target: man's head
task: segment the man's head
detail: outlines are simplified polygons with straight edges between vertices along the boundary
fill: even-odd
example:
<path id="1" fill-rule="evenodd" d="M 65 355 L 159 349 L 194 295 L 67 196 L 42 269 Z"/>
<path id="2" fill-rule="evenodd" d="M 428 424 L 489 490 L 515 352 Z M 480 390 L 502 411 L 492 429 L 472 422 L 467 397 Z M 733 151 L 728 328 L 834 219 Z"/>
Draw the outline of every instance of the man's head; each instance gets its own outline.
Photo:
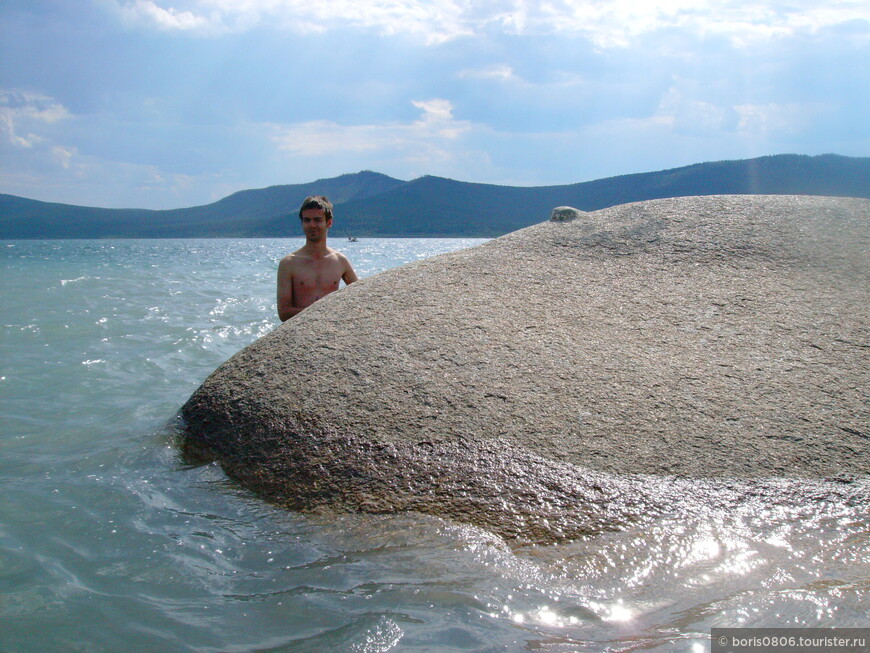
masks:
<path id="1" fill-rule="evenodd" d="M 326 197 L 322 196 L 313 196 L 305 199 L 300 209 L 300 215 L 301 225 L 307 241 L 311 243 L 325 242 L 328 231 L 332 224 L 332 205 Z"/>
<path id="2" fill-rule="evenodd" d="M 301 220 L 303 216 L 303 211 L 310 209 L 320 209 L 323 211 L 327 221 L 331 221 L 333 218 L 333 204 L 324 196 L 309 196 L 302 203 L 299 214 Z"/>

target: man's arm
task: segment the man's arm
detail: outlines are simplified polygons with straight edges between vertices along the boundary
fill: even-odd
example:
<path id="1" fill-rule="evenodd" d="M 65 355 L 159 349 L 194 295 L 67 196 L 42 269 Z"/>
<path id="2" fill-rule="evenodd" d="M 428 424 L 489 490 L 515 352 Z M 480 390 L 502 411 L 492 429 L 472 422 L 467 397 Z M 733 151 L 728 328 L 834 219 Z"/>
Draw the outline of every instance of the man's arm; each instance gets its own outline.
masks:
<path id="1" fill-rule="evenodd" d="M 342 254 L 341 256 L 344 267 L 344 271 L 342 276 L 342 280 L 348 285 L 359 280 L 349 260 Z"/>
<path id="2" fill-rule="evenodd" d="M 289 255 L 280 261 L 278 268 L 277 289 L 277 307 L 279 318 L 283 322 L 298 314 L 302 309 L 294 305 L 291 257 Z"/>

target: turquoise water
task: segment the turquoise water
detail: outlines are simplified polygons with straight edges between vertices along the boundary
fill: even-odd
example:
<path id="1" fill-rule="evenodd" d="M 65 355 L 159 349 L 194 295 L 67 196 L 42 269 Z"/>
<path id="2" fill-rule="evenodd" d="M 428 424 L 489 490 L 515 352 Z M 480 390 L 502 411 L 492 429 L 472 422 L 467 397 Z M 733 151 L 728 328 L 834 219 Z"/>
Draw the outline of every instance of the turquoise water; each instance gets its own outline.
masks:
<path id="1" fill-rule="evenodd" d="M 486 532 L 467 526 L 414 515 L 322 517 L 301 516 L 270 506 L 227 480 L 218 466 L 185 466 L 174 445 L 173 418 L 182 404 L 212 370 L 238 350 L 276 327 L 274 288 L 277 261 L 301 240 L 252 240 L 0 241 L 0 338 L 3 353 L 0 376 L 0 651 L 604 651 L 707 651 L 711 626 L 867 626 L 870 612 L 870 516 L 835 504 L 797 515 L 760 506 L 754 515 L 674 514 L 641 529 L 616 532 L 565 545 L 514 550 Z M 362 277 L 417 259 L 482 241 L 453 239 L 374 239 L 332 243 L 348 254 Z"/>

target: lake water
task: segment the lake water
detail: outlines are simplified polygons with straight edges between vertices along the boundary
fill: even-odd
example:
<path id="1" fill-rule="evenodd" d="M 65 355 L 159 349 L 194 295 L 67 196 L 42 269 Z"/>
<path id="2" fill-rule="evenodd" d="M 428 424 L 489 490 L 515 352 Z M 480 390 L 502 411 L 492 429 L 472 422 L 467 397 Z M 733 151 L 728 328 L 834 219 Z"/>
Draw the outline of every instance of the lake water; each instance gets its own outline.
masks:
<path id="1" fill-rule="evenodd" d="M 712 626 L 868 626 L 870 610 L 870 517 L 857 509 L 825 504 L 797 515 L 760 505 L 754 513 L 665 516 L 648 525 L 557 546 L 513 549 L 488 533 L 468 526 L 415 515 L 309 517 L 270 506 L 228 480 L 217 465 L 187 467 L 179 457 L 172 426 L 175 413 L 210 372 L 231 355 L 278 325 L 274 304 L 275 269 L 281 256 L 302 244 L 294 239 L 238 240 L 0 241 L 0 332 L 2 355 L 0 386 L 0 651 L 344 651 L 366 653 L 393 651 L 708 651 Z M 450 239 L 371 239 L 333 243 L 348 254 L 361 276 L 482 241 Z"/>

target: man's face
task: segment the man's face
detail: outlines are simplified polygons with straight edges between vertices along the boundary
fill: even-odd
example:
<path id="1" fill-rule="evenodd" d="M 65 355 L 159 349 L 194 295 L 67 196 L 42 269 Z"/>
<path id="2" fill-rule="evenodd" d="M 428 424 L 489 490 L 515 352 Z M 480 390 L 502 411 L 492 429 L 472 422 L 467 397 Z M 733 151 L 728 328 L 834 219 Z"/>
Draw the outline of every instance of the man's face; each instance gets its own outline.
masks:
<path id="1" fill-rule="evenodd" d="M 331 225 L 332 221 L 326 219 L 324 210 L 319 208 L 304 209 L 301 213 L 302 228 L 307 239 L 313 241 L 319 241 L 326 237 L 328 229 Z"/>

